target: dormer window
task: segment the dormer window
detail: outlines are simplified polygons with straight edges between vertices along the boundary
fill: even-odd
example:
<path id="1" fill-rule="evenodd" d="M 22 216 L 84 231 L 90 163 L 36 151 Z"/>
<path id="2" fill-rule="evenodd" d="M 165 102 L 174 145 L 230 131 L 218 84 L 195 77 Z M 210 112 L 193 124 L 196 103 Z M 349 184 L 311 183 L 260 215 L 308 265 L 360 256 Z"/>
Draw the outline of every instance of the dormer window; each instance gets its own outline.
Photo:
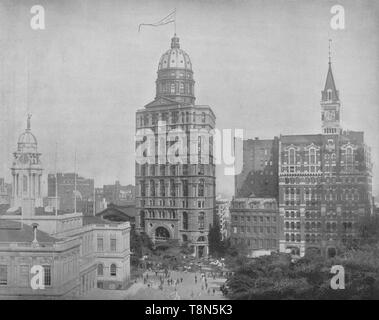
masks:
<path id="1" fill-rule="evenodd" d="M 327 100 L 330 101 L 332 100 L 332 90 L 328 89 L 330 90 L 327 90 Z"/>

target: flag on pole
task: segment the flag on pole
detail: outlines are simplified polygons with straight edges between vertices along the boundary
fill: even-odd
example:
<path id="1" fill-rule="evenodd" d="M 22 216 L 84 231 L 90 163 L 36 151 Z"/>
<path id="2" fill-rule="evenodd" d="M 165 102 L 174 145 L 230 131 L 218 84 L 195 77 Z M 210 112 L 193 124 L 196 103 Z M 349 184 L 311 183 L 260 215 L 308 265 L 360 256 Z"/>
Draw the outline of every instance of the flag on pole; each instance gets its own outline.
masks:
<path id="1" fill-rule="evenodd" d="M 139 33 L 140 31 L 142 26 L 151 26 L 155 27 L 165 25 L 171 23 L 177 24 L 176 23 L 176 10 L 175 8 L 173 12 L 172 12 L 164 18 L 159 21 L 155 23 L 151 23 L 147 24 L 145 23 L 139 24 L 138 31 Z"/>

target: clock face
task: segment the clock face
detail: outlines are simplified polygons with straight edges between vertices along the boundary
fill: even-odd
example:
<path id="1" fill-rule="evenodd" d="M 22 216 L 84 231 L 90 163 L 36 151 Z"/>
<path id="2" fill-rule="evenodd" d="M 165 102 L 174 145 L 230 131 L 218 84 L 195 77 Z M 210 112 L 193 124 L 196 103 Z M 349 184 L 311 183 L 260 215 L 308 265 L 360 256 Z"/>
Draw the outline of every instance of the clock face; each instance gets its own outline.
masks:
<path id="1" fill-rule="evenodd" d="M 325 117 L 327 121 L 334 121 L 335 119 L 335 112 L 333 111 L 326 111 L 325 113 Z"/>
<path id="2" fill-rule="evenodd" d="M 22 164 L 26 164 L 29 163 L 29 159 L 30 160 L 28 155 L 26 154 L 22 154 L 19 159 L 19 160 Z"/>

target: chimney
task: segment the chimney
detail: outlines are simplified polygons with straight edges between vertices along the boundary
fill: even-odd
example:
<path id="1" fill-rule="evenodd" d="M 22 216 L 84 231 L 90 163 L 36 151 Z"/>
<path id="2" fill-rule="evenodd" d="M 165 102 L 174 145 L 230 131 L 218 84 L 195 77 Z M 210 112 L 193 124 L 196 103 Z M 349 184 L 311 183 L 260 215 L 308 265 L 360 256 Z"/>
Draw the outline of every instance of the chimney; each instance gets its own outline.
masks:
<path id="1" fill-rule="evenodd" d="M 33 245 L 38 245 L 37 236 L 37 229 L 39 225 L 37 223 L 33 223 L 32 225 L 34 236 L 33 242 L 32 240 Z"/>

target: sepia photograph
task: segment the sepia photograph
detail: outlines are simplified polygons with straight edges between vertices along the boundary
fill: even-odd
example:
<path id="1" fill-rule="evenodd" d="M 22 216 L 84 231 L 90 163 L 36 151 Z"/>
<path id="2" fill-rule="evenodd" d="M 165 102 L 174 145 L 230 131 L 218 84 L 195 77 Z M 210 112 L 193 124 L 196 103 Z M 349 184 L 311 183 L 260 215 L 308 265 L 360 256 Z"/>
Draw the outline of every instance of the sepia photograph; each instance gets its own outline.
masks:
<path id="1" fill-rule="evenodd" d="M 140 316 L 173 317 L 215 315 L 233 316 L 237 309 L 234 300 L 379 300 L 379 2 L 374 0 L 191 0 L 0 0 L 0 300 L 145 300 Z"/>

